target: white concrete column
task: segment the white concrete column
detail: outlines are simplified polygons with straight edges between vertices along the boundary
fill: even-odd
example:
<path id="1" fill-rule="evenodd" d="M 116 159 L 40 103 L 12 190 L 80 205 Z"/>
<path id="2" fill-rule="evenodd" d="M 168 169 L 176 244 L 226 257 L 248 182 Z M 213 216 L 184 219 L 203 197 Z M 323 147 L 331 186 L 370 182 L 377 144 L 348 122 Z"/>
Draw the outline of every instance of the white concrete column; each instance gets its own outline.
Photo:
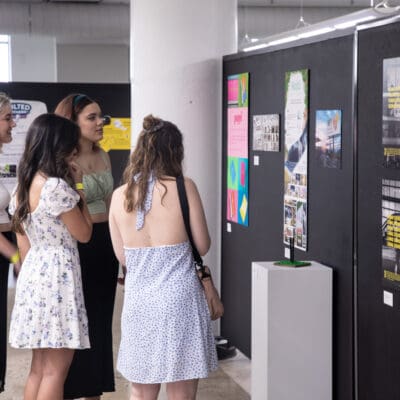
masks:
<path id="1" fill-rule="evenodd" d="M 221 172 L 222 110 L 222 56 L 237 52 L 237 0 L 170 0 L 166 1 L 152 0 L 131 0 L 131 73 L 132 89 L 133 147 L 141 129 L 143 117 L 150 113 L 175 123 L 183 133 L 185 150 L 184 173 L 196 182 L 202 198 L 212 239 L 212 247 L 205 260 L 212 266 L 215 284 L 219 285 L 220 278 Z"/>
<path id="2" fill-rule="evenodd" d="M 10 41 L 11 49 L 11 80 L 15 82 L 17 81 L 32 82 L 57 82 L 57 70 L 56 41 L 55 37 L 44 36 L 26 35 L 20 35 L 11 35 Z"/>

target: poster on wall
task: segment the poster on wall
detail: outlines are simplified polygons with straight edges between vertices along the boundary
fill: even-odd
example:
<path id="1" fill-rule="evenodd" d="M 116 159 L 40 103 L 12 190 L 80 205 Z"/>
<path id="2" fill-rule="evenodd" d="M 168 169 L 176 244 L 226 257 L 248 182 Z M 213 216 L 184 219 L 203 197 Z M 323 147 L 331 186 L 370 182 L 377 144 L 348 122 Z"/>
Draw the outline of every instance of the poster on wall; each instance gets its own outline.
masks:
<path id="1" fill-rule="evenodd" d="M 400 57 L 383 60 L 383 97 L 382 102 L 383 106 L 382 115 L 382 137 L 384 161 L 383 162 L 384 167 L 400 169 Z"/>
<path id="2" fill-rule="evenodd" d="M 228 76 L 227 88 L 228 92 L 227 127 L 227 220 L 243 225 L 248 226 L 248 123 L 248 87 L 249 73 L 244 73 L 235 75 Z"/>
<path id="3" fill-rule="evenodd" d="M 383 179 L 382 182 L 382 256 L 383 283 L 386 286 L 400 290 L 400 180 L 395 180 Z"/>
<path id="4" fill-rule="evenodd" d="M 111 150 L 130 150 L 131 146 L 131 118 L 116 118 L 112 117 L 109 125 L 104 126 L 103 131 L 103 138 L 99 144 L 102 149 L 107 152 Z"/>
<path id="5" fill-rule="evenodd" d="M 279 114 L 268 114 L 264 115 L 253 115 L 253 151 L 265 151 L 280 152 L 280 121 Z"/>
<path id="6" fill-rule="evenodd" d="M 283 238 L 285 244 L 289 244 L 290 239 L 294 237 L 294 244 L 296 248 L 303 250 L 307 250 L 307 192 L 308 138 L 308 96 L 309 74 L 308 70 L 299 70 L 285 73 L 285 102 L 284 147 L 285 151 L 284 160 L 284 227 Z"/>
<path id="7" fill-rule="evenodd" d="M 25 139 L 27 131 L 32 121 L 38 116 L 47 112 L 47 107 L 45 103 L 39 101 L 21 100 L 12 100 L 12 108 L 13 118 L 16 124 L 12 131 L 12 136 L 13 138 L 11 142 L 3 145 L 2 149 L 2 153 L 0 161 L 0 176 L 4 185 L 10 193 L 11 193 L 17 183 L 17 168 L 25 146 Z"/>
<path id="8" fill-rule="evenodd" d="M 315 147 L 316 160 L 318 165 L 322 167 L 335 168 L 341 168 L 341 128 L 342 114 L 341 110 L 317 110 L 316 113 Z"/>

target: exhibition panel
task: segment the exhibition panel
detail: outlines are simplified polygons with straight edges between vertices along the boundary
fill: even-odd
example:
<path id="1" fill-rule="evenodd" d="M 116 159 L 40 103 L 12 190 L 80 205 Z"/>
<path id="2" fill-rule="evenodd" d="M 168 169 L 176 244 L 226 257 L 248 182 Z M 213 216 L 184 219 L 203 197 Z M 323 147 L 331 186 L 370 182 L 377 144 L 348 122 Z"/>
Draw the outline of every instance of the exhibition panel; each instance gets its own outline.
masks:
<path id="1" fill-rule="evenodd" d="M 348 35 L 305 45 L 253 55 L 233 55 L 224 57 L 224 87 L 222 193 L 222 294 L 226 310 L 221 326 L 223 336 L 227 337 L 246 355 L 250 356 L 251 320 L 251 262 L 279 260 L 284 257 L 285 244 L 293 237 L 296 259 L 315 260 L 333 269 L 333 374 L 334 399 L 351 400 L 353 393 L 353 216 L 352 210 L 353 188 L 353 148 L 352 125 L 353 103 L 353 35 Z M 227 186 L 228 110 L 228 80 L 230 75 L 249 73 L 248 106 L 249 128 L 249 186 L 248 227 L 223 218 L 227 215 Z M 276 140 L 276 131 L 280 132 L 280 151 L 268 151 Z M 278 115 L 280 123 L 275 122 L 270 127 L 271 115 Z M 326 151 L 321 154 L 321 149 L 329 148 L 331 142 L 338 151 Z M 324 139 L 325 146 L 320 145 Z"/>

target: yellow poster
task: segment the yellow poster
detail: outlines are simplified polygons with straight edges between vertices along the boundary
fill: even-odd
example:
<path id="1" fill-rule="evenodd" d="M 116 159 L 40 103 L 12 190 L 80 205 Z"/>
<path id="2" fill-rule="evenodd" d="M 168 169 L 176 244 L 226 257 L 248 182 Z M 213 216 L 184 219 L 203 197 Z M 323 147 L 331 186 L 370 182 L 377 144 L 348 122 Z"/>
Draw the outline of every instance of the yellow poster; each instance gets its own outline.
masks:
<path id="1" fill-rule="evenodd" d="M 107 152 L 111 150 L 130 150 L 131 132 L 131 118 L 111 118 L 111 124 L 104 126 L 103 133 L 103 138 L 100 142 L 101 148 Z"/>

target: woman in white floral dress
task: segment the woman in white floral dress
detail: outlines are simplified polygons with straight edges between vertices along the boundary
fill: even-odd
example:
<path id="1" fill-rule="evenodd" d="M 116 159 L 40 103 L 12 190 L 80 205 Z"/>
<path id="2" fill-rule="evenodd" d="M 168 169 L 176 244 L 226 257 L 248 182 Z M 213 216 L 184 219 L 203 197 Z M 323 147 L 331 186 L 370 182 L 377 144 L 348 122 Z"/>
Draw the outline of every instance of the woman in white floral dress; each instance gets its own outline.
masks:
<path id="1" fill-rule="evenodd" d="M 83 298 L 77 241 L 86 242 L 91 238 L 92 225 L 82 190 L 82 173 L 73 159 L 76 155 L 80 132 L 78 126 L 67 119 L 51 114 L 43 114 L 35 119 L 27 133 L 25 148 L 18 170 L 18 185 L 10 205 L 10 211 L 13 215 L 12 220 L 23 262 L 17 285 L 15 302 L 11 319 L 9 339 L 11 346 L 18 348 L 29 348 L 33 350 L 31 369 L 25 388 L 24 400 L 63 400 L 63 386 L 75 349 L 90 348 L 86 311 Z"/>

